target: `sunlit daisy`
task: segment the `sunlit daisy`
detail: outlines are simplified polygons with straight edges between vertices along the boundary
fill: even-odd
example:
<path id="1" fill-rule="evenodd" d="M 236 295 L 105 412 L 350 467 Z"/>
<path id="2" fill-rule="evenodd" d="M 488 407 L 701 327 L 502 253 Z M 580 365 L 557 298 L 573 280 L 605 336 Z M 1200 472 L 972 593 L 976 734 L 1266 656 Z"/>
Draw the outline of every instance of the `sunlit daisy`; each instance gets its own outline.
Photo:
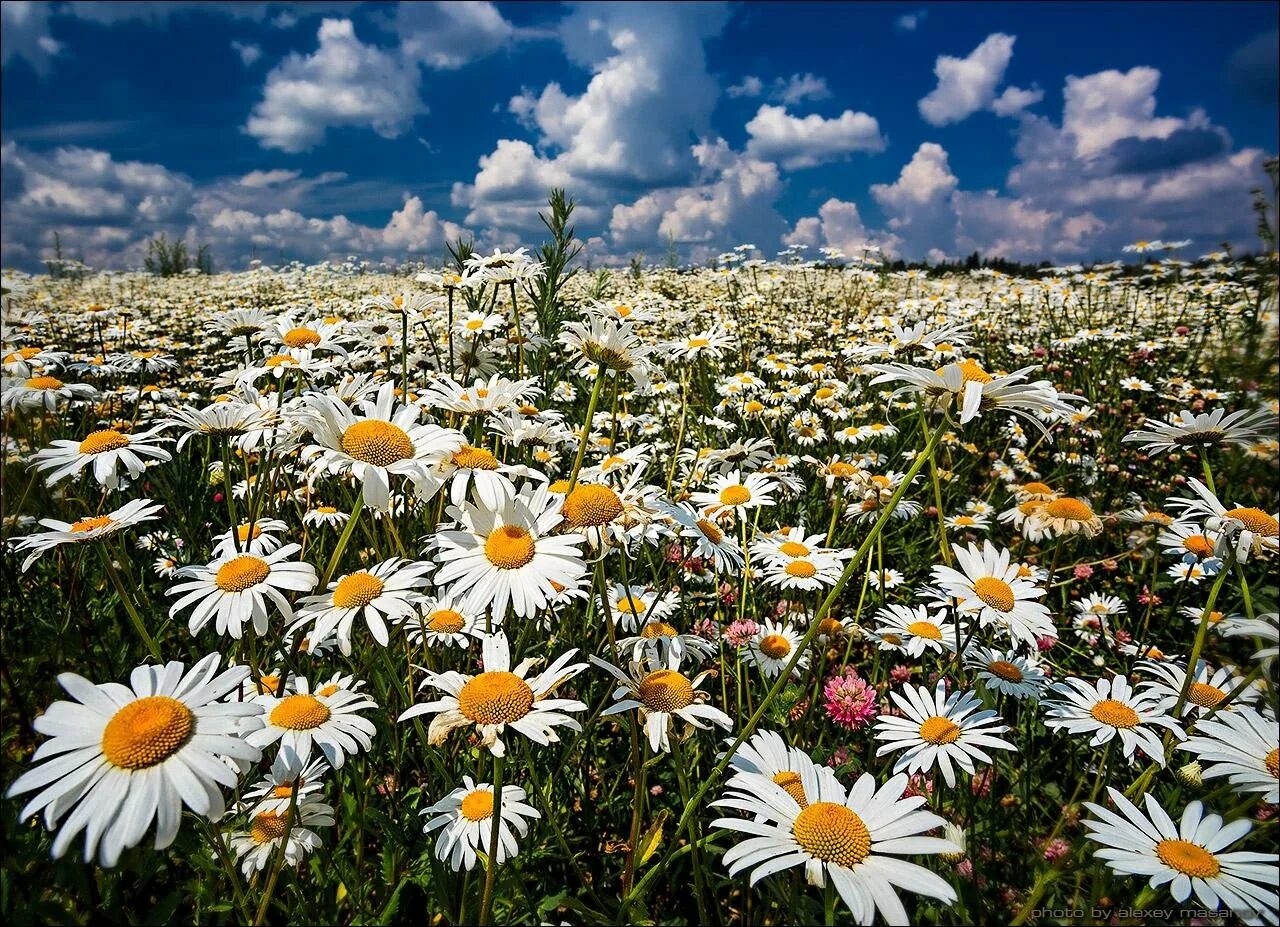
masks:
<path id="1" fill-rule="evenodd" d="M 469 776 L 463 776 L 463 785 L 419 813 L 431 816 L 423 828 L 424 835 L 439 831 L 435 847 L 436 858 L 443 862 L 448 861 L 453 872 L 464 868 L 469 872 L 478 862 L 477 850 L 487 856 L 489 852 L 495 806 L 494 787 L 488 783 L 478 783 Z M 522 788 L 504 784 L 501 791 L 500 816 L 495 864 L 499 866 L 519 852 L 517 836 L 523 837 L 528 833 L 529 821 L 538 819 L 542 814 L 526 803 L 527 794 Z"/>
<path id="2" fill-rule="evenodd" d="M 945 682 L 940 681 L 932 693 L 927 687 L 906 685 L 900 692 L 891 691 L 889 696 L 904 716 L 882 715 L 877 719 L 875 739 L 889 741 L 877 749 L 876 756 L 906 750 L 895 761 L 894 772 L 928 772 L 937 766 L 948 786 L 955 786 L 955 766 L 972 775 L 975 771 L 974 760 L 989 764 L 994 762 L 984 749 L 1015 750 L 1013 744 L 995 736 L 1009 730 L 993 709 L 982 710 L 982 700 L 974 694 L 958 690 L 947 695 Z"/>
<path id="3" fill-rule="evenodd" d="M 287 748 L 296 754 L 300 763 L 308 763 L 314 748 L 319 750 L 332 767 L 341 769 L 347 756 L 370 749 L 375 729 L 373 723 L 357 712 L 378 707 L 376 702 L 363 693 L 331 683 L 313 689 L 306 678 L 295 676 L 290 679 L 291 692 L 278 697 L 271 693 L 262 693 L 255 700 L 263 714 L 263 727 L 248 736 L 249 742 L 263 749 L 278 742 L 282 750 Z"/>
<path id="4" fill-rule="evenodd" d="M 284 592 L 309 592 L 317 582 L 316 570 L 308 563 L 289 559 L 301 549 L 299 544 L 288 544 L 266 555 L 234 554 L 217 559 L 206 565 L 181 568 L 177 575 L 184 580 L 166 590 L 166 595 L 179 596 L 169 609 L 169 616 L 194 606 L 187 623 L 191 634 L 198 634 L 210 620 L 214 622 L 215 632 L 240 639 L 245 623 L 251 621 L 255 634 L 262 636 L 267 632 L 272 611 L 289 623 L 295 618 L 293 609 Z"/>

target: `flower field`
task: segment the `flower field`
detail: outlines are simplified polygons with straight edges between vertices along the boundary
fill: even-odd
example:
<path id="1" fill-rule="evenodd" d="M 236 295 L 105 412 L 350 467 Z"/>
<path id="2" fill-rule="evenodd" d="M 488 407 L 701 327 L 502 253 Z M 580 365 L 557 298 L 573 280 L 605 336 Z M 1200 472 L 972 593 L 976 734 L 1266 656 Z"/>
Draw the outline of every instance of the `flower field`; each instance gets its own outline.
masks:
<path id="1" fill-rule="evenodd" d="M 481 253 L 458 241 L 445 263 L 393 271 L 335 264 L 165 277 L 128 273 L 4 277 L 3 916 L 21 923 L 783 924 L 1277 922 L 1277 862 L 1277 320 L 1274 259 L 1194 258 L 1145 242 L 1111 265 L 1043 268 L 1038 274 L 891 272 L 872 254 L 764 259 L 748 244 L 701 268 L 588 269 L 578 261 L 562 200 L 541 250 Z"/>

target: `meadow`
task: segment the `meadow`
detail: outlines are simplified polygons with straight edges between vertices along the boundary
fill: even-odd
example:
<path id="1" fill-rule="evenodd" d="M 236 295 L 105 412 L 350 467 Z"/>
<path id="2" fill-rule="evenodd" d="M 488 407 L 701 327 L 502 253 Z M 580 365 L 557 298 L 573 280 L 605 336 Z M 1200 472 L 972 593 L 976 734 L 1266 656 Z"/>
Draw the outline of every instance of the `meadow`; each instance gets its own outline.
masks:
<path id="1" fill-rule="evenodd" d="M 485 253 L 457 241 L 443 261 L 391 270 L 350 262 L 224 272 L 4 275 L 3 787 L 0 914 L 17 923 L 838 924 L 1277 922 L 1277 867 L 1277 318 L 1274 256 L 1189 255 L 1158 242 L 1139 243 L 1109 264 L 1045 267 L 1036 273 L 891 271 L 875 252 L 763 255 L 747 243 L 704 267 L 585 268 L 562 199 L 546 215 L 551 238 L 540 249 Z"/>

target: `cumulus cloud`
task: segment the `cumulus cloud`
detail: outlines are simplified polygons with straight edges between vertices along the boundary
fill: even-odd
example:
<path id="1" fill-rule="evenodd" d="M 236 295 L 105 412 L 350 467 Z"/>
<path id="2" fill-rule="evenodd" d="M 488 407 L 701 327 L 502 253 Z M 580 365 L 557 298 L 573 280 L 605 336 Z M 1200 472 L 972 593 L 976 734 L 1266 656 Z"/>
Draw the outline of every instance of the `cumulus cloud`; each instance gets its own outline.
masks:
<path id="1" fill-rule="evenodd" d="M 746 124 L 749 140 L 746 153 L 754 158 L 779 162 L 788 170 L 813 166 L 842 158 L 859 151 L 882 151 L 885 145 L 877 120 L 865 113 L 846 110 L 838 117 L 828 119 L 816 114 L 800 117 L 791 115 L 783 106 L 761 105 L 754 117 Z"/>
<path id="2" fill-rule="evenodd" d="M 231 45 L 232 49 L 237 53 L 243 65 L 247 67 L 252 65 L 262 57 L 262 50 L 260 46 L 255 43 L 232 40 Z"/>
<path id="3" fill-rule="evenodd" d="M 792 230 L 782 240 L 788 246 L 802 245 L 810 247 L 824 247 L 838 249 L 848 256 L 855 256 L 861 253 L 869 246 L 876 246 L 890 253 L 895 249 L 896 237 L 885 233 L 872 233 L 866 226 L 855 203 L 843 201 L 837 198 L 829 198 L 820 208 L 817 216 L 805 217 L 798 220 Z"/>
<path id="4" fill-rule="evenodd" d="M 244 131 L 257 138 L 263 147 L 298 153 L 321 142 L 329 128 L 349 126 L 369 127 L 386 139 L 399 136 L 411 125 L 413 117 L 426 111 L 418 92 L 420 74 L 416 66 L 391 53 L 361 42 L 350 19 L 324 19 L 318 31 L 319 48 L 310 55 L 291 54 L 268 75 L 262 99 L 252 110 Z"/>
<path id="5" fill-rule="evenodd" d="M 807 100 L 823 100 L 832 96 L 825 79 L 808 72 L 802 74 L 794 74 L 785 79 L 779 78 L 775 82 L 772 94 L 773 99 L 792 105 Z"/>
<path id="6" fill-rule="evenodd" d="M 747 97 L 752 98 L 760 96 L 763 92 L 763 82 L 758 76 L 746 76 L 737 84 L 727 87 L 725 92 L 731 98 Z"/>
<path id="7" fill-rule="evenodd" d="M 979 111 L 989 109 L 1003 116 L 1015 115 L 1042 98 L 1043 93 L 1037 89 L 1025 90 L 1010 87 L 997 97 L 997 92 L 1012 57 L 1015 36 L 994 32 L 964 58 L 941 54 L 935 62 L 934 72 L 938 80 L 936 87 L 918 102 L 919 113 L 930 125 L 941 126 L 958 122 Z"/>
<path id="8" fill-rule="evenodd" d="M 398 4 L 395 14 L 395 28 L 400 38 L 402 50 L 406 57 L 435 69 L 452 70 L 489 54 L 508 44 L 517 32 L 491 2 L 415 2 Z"/>
<path id="9" fill-rule="evenodd" d="M 346 180 L 344 174 L 334 172 L 308 177 L 291 170 L 256 170 L 237 178 L 201 185 L 159 164 L 117 160 L 104 151 L 68 146 L 40 154 L 10 142 L 0 148 L 3 177 L 3 246 L 0 257 L 5 266 L 38 267 L 56 229 L 66 252 L 99 267 L 140 266 L 149 239 L 158 233 L 210 245 L 216 261 L 223 267 L 243 267 L 249 258 L 319 260 L 356 254 L 373 259 L 402 259 L 408 255 L 439 252 L 445 240 L 466 233 L 462 227 L 425 208 L 420 197 L 405 192 L 384 226 L 365 225 L 338 214 L 325 217 L 307 214 L 311 191 Z M 353 199 L 341 190 L 338 199 L 348 203 Z"/>
<path id="10" fill-rule="evenodd" d="M 894 26 L 898 31 L 909 32 L 914 32 L 921 26 L 927 17 L 928 10 L 923 9 L 913 11 L 901 14 L 894 19 Z"/>

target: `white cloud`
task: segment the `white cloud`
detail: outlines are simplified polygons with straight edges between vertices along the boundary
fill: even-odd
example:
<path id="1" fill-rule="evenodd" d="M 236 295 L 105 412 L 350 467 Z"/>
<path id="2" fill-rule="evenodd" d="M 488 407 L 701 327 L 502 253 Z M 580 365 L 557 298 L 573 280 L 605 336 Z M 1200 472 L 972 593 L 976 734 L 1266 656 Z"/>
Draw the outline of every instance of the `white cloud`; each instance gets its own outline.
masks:
<path id="1" fill-rule="evenodd" d="M 778 161 L 788 170 L 812 166 L 846 157 L 854 151 L 883 151 L 885 144 L 877 120 L 868 114 L 846 110 L 838 117 L 827 119 L 816 114 L 800 117 L 789 114 L 784 107 L 764 104 L 745 126 L 750 138 L 746 151 L 749 156 L 763 160 Z"/>
<path id="2" fill-rule="evenodd" d="M 243 65 L 247 67 L 252 65 L 262 57 L 262 50 L 260 46 L 255 43 L 233 40 L 230 45 L 238 55 Z"/>
<path id="3" fill-rule="evenodd" d="M 40 75 L 48 73 L 51 58 L 61 52 L 61 44 L 50 36 L 49 19 L 52 8 L 49 3 L 30 0 L 6 0 L 0 6 L 0 63 L 7 67 L 15 57 L 24 60 Z"/>
<path id="4" fill-rule="evenodd" d="M 252 188 L 266 187 L 297 179 L 301 171 L 282 169 L 274 169 L 272 170 L 254 170 L 241 177 L 238 182 L 242 186 Z"/>
<path id="5" fill-rule="evenodd" d="M 990 109 L 1001 115 L 1015 115 L 1044 96 L 1039 90 L 1008 88 L 998 98 L 996 93 L 1011 59 L 1016 37 L 1001 33 L 993 33 L 964 58 L 942 55 L 936 59 L 934 72 L 938 79 L 937 86 L 917 103 L 920 114 L 930 125 L 941 126 L 960 121 L 978 111 Z"/>
<path id="6" fill-rule="evenodd" d="M 491 2 L 415 2 L 398 4 L 395 13 L 395 28 L 399 35 L 403 53 L 411 60 L 420 62 L 434 69 L 455 69 L 495 51 L 511 41 L 516 31 Z"/>
<path id="7" fill-rule="evenodd" d="M 1092 156 L 1121 138 L 1165 138 L 1184 125 L 1183 120 L 1170 117 L 1154 118 L 1156 102 L 1154 93 L 1161 77 L 1159 70 L 1148 67 L 1135 67 L 1126 72 L 1108 70 L 1083 77 L 1067 76 L 1064 92 L 1063 130 L 1075 136 L 1075 155 L 1082 157 Z"/>
<path id="8" fill-rule="evenodd" d="M 750 75 L 744 77 L 738 84 L 729 86 L 725 92 L 731 98 L 747 97 L 752 98 L 760 96 L 763 91 L 763 82 L 759 77 Z"/>
<path id="9" fill-rule="evenodd" d="M 850 256 L 857 256 L 869 245 L 876 245 L 890 254 L 894 253 L 895 237 L 884 234 L 873 234 L 865 225 L 856 204 L 830 197 L 820 208 L 817 216 L 801 218 L 783 239 L 784 244 L 834 248 Z"/>
<path id="10" fill-rule="evenodd" d="M 258 139 L 263 147 L 297 153 L 319 144 L 329 128 L 349 126 L 369 127 L 384 138 L 395 138 L 408 129 L 414 116 L 427 111 L 418 94 L 420 75 L 417 66 L 396 54 L 359 41 L 350 20 L 324 19 L 318 31 L 319 48 L 311 55 L 291 54 L 268 75 L 261 102 L 255 105 L 244 130 Z"/>
<path id="11" fill-rule="evenodd" d="M 785 79 L 779 78 L 775 82 L 771 98 L 792 105 L 807 100 L 820 100 L 828 98 L 832 95 L 825 79 L 807 72 L 803 75 L 796 73 Z"/>
<path id="12" fill-rule="evenodd" d="M 916 31 L 926 18 L 928 11 L 924 9 L 904 13 L 895 18 L 894 25 L 899 31 L 910 32 Z"/>

